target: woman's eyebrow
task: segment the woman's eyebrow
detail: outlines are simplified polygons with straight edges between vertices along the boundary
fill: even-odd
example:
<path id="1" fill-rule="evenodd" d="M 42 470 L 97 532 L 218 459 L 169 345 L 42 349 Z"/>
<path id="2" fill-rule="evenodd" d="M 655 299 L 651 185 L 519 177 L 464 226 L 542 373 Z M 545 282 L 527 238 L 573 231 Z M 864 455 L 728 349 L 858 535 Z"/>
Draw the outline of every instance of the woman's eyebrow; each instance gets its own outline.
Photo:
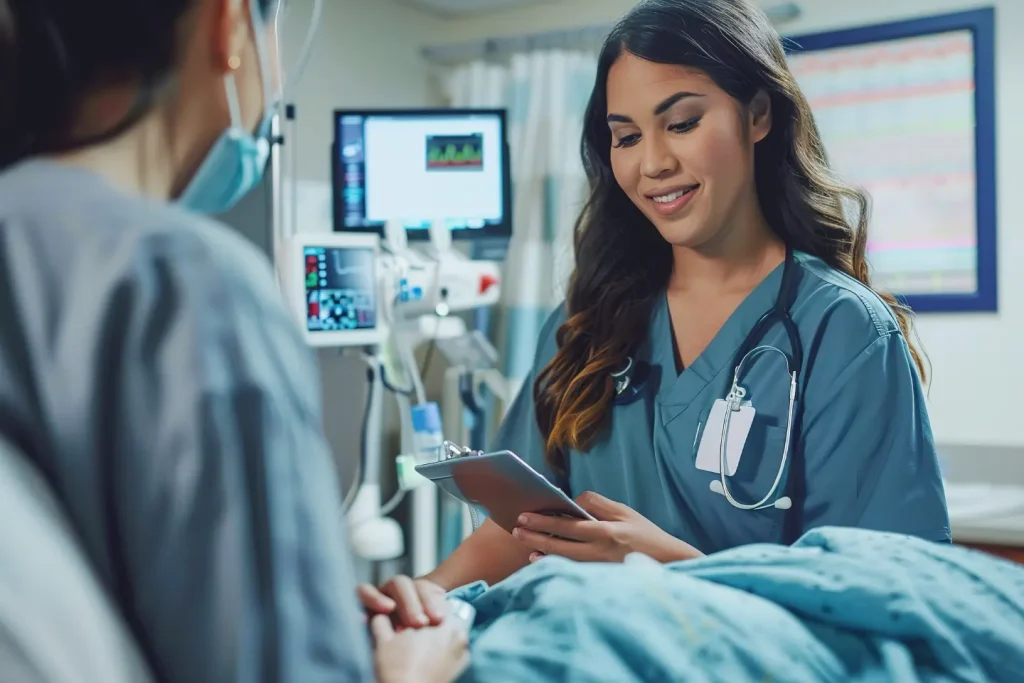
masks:
<path id="1" fill-rule="evenodd" d="M 704 95 L 687 91 L 680 91 L 668 97 L 657 105 L 653 111 L 654 116 L 658 116 L 664 113 L 675 104 L 680 101 L 689 98 L 703 97 Z M 607 122 L 634 123 L 630 117 L 619 114 L 612 113 L 607 116 Z"/>

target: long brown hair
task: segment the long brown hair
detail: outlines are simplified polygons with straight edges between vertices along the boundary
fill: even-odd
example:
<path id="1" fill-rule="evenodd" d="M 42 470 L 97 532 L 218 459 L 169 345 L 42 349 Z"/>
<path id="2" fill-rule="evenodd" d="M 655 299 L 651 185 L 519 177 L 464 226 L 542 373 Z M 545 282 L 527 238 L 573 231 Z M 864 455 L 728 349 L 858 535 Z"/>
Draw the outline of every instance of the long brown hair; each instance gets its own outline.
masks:
<path id="1" fill-rule="evenodd" d="M 671 249 L 652 225 L 615 183 L 610 161 L 611 135 L 605 121 L 607 106 L 605 88 L 609 70 L 624 50 L 652 62 L 681 65 L 701 70 L 734 99 L 747 106 L 759 90 L 770 95 L 774 125 L 765 139 L 758 143 L 755 158 L 755 185 L 767 222 L 789 247 L 812 255 L 870 287 L 869 268 L 865 257 L 869 203 L 865 192 L 842 183 L 831 170 L 809 106 L 789 70 L 782 42 L 764 12 L 747 0 L 645 0 L 628 13 L 609 34 L 599 55 L 596 82 L 585 113 L 581 154 L 590 185 L 589 197 L 574 229 L 575 264 L 566 299 L 567 320 L 557 332 L 558 351 L 537 377 L 533 387 L 537 422 L 546 439 L 546 458 L 555 471 L 564 473 L 567 450 L 587 451 L 607 423 L 614 396 L 611 372 L 622 368 L 639 343 L 637 329 L 647 329 L 655 300 L 667 284 L 672 268 Z M 912 313 L 887 292 L 876 292 L 889 304 L 909 344 Z M 921 354 L 911 342 L 910 350 L 923 380 L 926 374 Z"/>

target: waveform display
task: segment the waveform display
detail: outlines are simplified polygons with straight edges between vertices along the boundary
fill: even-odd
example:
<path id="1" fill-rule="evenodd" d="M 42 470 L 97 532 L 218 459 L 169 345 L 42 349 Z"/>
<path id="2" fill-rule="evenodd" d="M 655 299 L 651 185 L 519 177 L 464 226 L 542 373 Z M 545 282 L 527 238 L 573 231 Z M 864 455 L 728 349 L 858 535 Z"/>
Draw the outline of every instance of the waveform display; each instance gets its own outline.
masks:
<path id="1" fill-rule="evenodd" d="M 426 140 L 426 162 L 427 170 L 443 170 L 447 169 L 470 170 L 483 170 L 483 134 L 467 134 L 465 135 L 427 135 Z"/>
<path id="2" fill-rule="evenodd" d="M 872 203 L 868 256 L 876 285 L 903 295 L 973 293 L 977 285 L 976 171 L 973 36 L 967 30 L 790 55 L 790 67 L 810 104 L 831 161 L 839 175 L 870 192 Z"/>

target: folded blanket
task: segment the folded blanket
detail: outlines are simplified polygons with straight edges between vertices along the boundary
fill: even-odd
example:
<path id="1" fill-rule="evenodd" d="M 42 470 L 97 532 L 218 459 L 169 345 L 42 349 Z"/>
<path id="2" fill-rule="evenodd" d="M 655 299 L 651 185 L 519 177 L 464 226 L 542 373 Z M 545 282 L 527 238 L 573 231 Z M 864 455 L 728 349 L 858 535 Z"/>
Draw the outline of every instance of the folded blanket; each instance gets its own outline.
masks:
<path id="1" fill-rule="evenodd" d="M 492 588 L 478 583 L 455 591 L 479 612 L 471 637 L 473 662 L 462 681 L 500 682 L 595 681 L 719 681 L 731 683 L 779 681 L 961 681 L 965 682 L 1024 681 L 1024 567 L 957 546 L 941 545 L 906 536 L 854 529 L 822 528 L 807 533 L 794 546 L 754 545 L 730 550 L 705 558 L 666 565 L 635 555 L 622 564 L 584 564 L 553 557 L 541 560 Z"/>

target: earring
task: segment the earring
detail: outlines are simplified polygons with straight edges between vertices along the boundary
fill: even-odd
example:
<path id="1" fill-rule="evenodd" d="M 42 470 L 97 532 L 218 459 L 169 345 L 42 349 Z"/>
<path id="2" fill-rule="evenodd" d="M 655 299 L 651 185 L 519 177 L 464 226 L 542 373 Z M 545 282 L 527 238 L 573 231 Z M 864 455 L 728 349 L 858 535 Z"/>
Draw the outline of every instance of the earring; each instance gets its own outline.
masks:
<path id="1" fill-rule="evenodd" d="M 240 58 L 236 55 L 232 55 L 228 60 L 228 67 L 232 70 L 237 70 L 240 66 L 241 62 Z"/>

